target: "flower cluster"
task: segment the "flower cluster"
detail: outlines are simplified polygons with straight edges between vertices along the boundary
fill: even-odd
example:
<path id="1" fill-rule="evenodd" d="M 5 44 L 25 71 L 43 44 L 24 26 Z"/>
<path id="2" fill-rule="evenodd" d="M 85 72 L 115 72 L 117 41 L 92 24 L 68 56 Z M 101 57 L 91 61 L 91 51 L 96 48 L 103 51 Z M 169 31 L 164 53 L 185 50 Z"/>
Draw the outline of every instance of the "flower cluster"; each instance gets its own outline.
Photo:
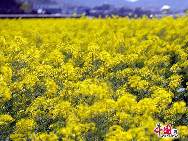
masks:
<path id="1" fill-rule="evenodd" d="M 162 140 L 153 131 L 158 122 L 165 124 L 170 122 L 179 132 L 179 140 L 188 140 L 188 49 L 188 17 L 180 17 L 176 19 L 168 17 L 160 19 L 148 19 L 144 17 L 140 19 L 117 18 L 95 19 L 89 19 L 85 18 L 77 19 L 38 19 L 0 20 L 0 140 L 27 141 L 59 141 L 63 140 L 68 141 L 139 141 Z"/>

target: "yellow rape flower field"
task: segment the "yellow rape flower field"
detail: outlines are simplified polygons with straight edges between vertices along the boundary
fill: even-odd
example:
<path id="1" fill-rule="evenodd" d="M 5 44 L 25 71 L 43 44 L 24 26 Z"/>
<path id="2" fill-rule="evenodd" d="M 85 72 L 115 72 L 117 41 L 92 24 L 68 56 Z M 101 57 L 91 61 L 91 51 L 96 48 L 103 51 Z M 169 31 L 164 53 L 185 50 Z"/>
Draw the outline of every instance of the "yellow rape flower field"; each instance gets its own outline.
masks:
<path id="1" fill-rule="evenodd" d="M 176 19 L 168 17 L 160 19 L 146 19 L 148 18 L 134 19 L 122 18 L 90 19 L 85 17 L 78 19 L 17 19 L 12 20 L 8 19 L 0 20 L 0 128 L 0 140 L 3 141 L 160 141 L 170 141 L 175 139 L 169 137 L 165 138 L 159 137 L 154 130 L 158 122 L 164 125 L 171 124 L 178 132 L 178 139 L 182 141 L 188 141 L 188 48 L 188 17 L 180 17 Z"/>

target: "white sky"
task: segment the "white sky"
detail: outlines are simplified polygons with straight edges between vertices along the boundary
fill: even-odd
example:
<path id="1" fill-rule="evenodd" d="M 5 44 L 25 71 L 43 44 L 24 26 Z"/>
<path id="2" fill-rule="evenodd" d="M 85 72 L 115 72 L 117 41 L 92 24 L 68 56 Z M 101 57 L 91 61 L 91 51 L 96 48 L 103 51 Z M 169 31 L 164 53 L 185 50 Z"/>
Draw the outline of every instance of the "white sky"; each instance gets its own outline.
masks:
<path id="1" fill-rule="evenodd" d="M 135 2 L 140 0 L 128 0 L 126 1 Z"/>

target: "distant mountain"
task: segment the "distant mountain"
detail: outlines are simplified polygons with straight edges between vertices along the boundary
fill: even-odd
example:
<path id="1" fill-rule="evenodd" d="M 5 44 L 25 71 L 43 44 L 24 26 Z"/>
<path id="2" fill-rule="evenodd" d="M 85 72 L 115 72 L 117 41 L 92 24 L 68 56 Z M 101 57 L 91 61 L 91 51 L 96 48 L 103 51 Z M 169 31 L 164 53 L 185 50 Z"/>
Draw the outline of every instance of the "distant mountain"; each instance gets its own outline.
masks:
<path id="1" fill-rule="evenodd" d="M 159 9 L 160 8 L 164 5 L 170 5 L 173 10 L 183 10 L 187 8 L 188 8 L 188 0 L 140 0 L 138 1 L 130 4 L 132 5 L 130 6 L 139 7 L 137 6 L 142 7 L 149 9 L 150 8 L 155 8 Z"/>
<path id="2" fill-rule="evenodd" d="M 104 4 L 110 4 L 115 6 L 118 7 L 124 6 L 132 8 L 139 7 L 143 7 L 145 9 L 159 9 L 164 5 L 166 4 L 171 6 L 172 9 L 178 11 L 182 10 L 186 8 L 188 8 L 188 0 L 140 0 L 133 2 L 130 1 L 132 0 L 54 0 L 61 4 L 65 3 L 71 5 L 75 5 L 84 6 L 93 7 L 98 6 Z"/>
<path id="3" fill-rule="evenodd" d="M 98 6 L 104 4 L 110 4 L 118 7 L 126 5 L 128 3 L 132 3 L 125 0 L 53 0 L 56 1 L 62 4 L 62 3 L 71 4 L 83 6 L 92 7 Z"/>

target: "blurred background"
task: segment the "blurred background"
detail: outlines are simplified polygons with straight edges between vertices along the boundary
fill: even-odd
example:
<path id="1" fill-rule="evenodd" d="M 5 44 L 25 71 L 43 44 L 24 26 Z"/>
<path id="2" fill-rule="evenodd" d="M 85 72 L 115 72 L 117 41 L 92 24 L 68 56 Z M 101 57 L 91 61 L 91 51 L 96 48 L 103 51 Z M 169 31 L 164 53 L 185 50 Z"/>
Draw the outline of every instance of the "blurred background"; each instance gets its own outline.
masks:
<path id="1" fill-rule="evenodd" d="M 74 16 L 79 17 L 83 16 L 94 17 L 103 17 L 116 15 L 119 16 L 125 16 L 137 18 L 142 16 L 155 17 L 160 17 L 168 15 L 173 16 L 180 15 L 184 15 L 188 13 L 188 0 L 0 0 L 0 15 L 5 17 L 11 15 L 25 14 L 25 16 L 30 15 L 50 15 L 55 16 L 70 17 Z"/>

